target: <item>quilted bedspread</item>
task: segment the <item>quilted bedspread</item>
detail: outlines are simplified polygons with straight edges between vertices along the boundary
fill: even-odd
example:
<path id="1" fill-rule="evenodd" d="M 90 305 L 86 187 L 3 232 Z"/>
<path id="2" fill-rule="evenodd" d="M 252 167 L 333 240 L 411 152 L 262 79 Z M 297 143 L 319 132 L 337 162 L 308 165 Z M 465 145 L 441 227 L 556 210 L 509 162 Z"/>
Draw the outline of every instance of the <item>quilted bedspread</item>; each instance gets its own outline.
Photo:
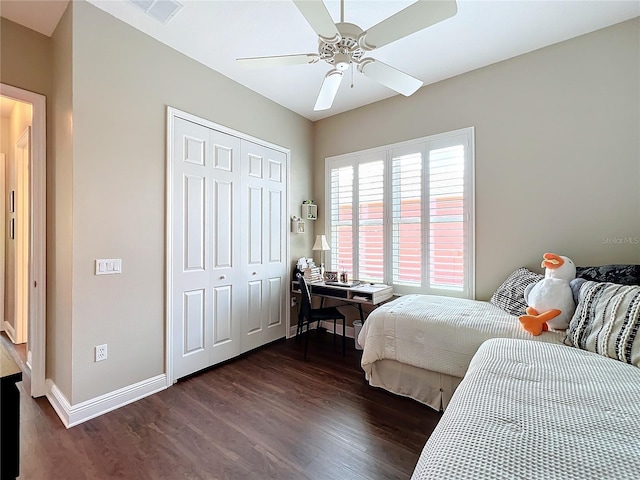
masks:
<path id="1" fill-rule="evenodd" d="M 473 356 L 484 341 L 493 338 L 534 339 L 541 342 L 562 343 L 565 332 L 545 332 L 535 338 L 523 329 L 517 317 L 513 316 L 488 302 L 431 295 L 405 295 L 375 309 L 366 320 L 358 338 L 359 343 L 363 346 L 362 367 L 369 374 L 368 366 L 379 360 L 388 359 L 457 377 L 463 377 Z"/>
<path id="2" fill-rule="evenodd" d="M 411 480 L 446 479 L 541 479 L 596 479 L 637 480 L 640 476 L 640 368 L 568 346 L 510 339 L 493 339 L 481 346 L 436 428 L 424 447 Z"/>

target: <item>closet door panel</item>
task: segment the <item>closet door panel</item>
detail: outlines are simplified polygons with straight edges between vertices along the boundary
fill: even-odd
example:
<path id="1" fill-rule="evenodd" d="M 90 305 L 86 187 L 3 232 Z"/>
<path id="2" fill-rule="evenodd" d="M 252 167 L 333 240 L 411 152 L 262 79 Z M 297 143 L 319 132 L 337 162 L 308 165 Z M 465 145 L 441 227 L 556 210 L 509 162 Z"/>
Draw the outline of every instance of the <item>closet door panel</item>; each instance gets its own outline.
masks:
<path id="1" fill-rule="evenodd" d="M 212 324 L 211 333 L 210 366 L 234 357 L 240 353 L 240 324 L 246 310 L 243 305 L 244 297 L 239 286 L 242 276 L 240 269 L 239 250 L 236 245 L 241 227 L 241 213 L 238 209 L 241 179 L 240 159 L 241 145 L 239 138 L 211 129 L 209 129 L 212 161 L 212 188 L 211 223 L 212 227 L 211 242 L 211 269 L 210 282 L 213 299 L 212 315 L 210 320 Z"/>
<path id="2" fill-rule="evenodd" d="M 242 144 L 243 172 L 243 179 L 246 196 L 246 207 L 248 211 L 247 226 L 247 237 L 242 241 L 246 248 L 246 255 L 242 257 L 247 273 L 247 281 L 255 288 L 254 282 L 260 279 L 260 303 L 253 292 L 254 301 L 250 302 L 250 312 L 243 328 L 242 352 L 243 352 L 285 336 L 286 328 L 283 318 L 286 299 L 286 293 L 283 288 L 286 283 L 286 264 L 285 257 L 287 236 L 286 207 L 286 155 L 275 150 L 243 140 Z"/>
<path id="3" fill-rule="evenodd" d="M 287 272 L 286 243 L 288 236 L 286 176 L 288 171 L 287 154 L 217 130 L 174 116 L 171 151 L 171 230 L 169 243 L 171 250 L 171 355 L 173 367 L 172 378 L 177 379 L 234 357 L 239 354 L 285 336 L 285 326 Z"/>
<path id="4" fill-rule="evenodd" d="M 233 341 L 233 294 L 233 288 L 229 285 L 213 288 L 213 297 L 214 301 L 213 312 L 213 342 L 214 346 L 219 346 Z"/>
<path id="5" fill-rule="evenodd" d="M 262 265 L 263 261 L 263 194 L 262 189 L 258 186 L 248 186 L 249 206 L 247 213 L 247 224 L 248 228 L 247 235 L 248 265 Z"/>
<path id="6" fill-rule="evenodd" d="M 190 355 L 199 352 L 204 351 L 205 347 L 205 289 L 197 289 L 199 290 L 188 291 L 184 292 L 183 300 L 184 312 L 183 322 L 184 332 L 184 342 L 182 355 Z"/>
<path id="7" fill-rule="evenodd" d="M 239 200 L 240 169 L 235 165 L 239 163 L 240 139 L 186 120 L 175 118 L 172 139 L 172 201 L 171 209 L 172 223 L 172 344 L 173 378 L 177 379 L 233 357 L 240 353 L 240 331 L 238 324 L 243 308 L 234 308 L 233 304 L 241 295 L 233 295 L 240 289 L 234 288 L 239 280 L 239 250 L 234 247 L 234 238 L 237 234 L 239 218 L 237 207 Z"/>
<path id="8" fill-rule="evenodd" d="M 262 310 L 263 306 L 262 295 L 262 281 L 260 280 L 248 281 L 248 313 L 244 329 L 248 335 L 252 335 L 262 330 Z"/>
<path id="9" fill-rule="evenodd" d="M 188 121 L 177 119 L 174 126 L 172 150 L 173 168 L 172 243 L 172 342 L 174 377 L 178 378 L 208 366 L 211 331 L 212 324 L 206 320 L 211 316 L 210 270 L 207 264 L 207 247 L 211 241 L 209 213 L 210 203 L 210 169 L 211 153 L 209 148 L 209 132 L 206 128 Z"/>
<path id="10" fill-rule="evenodd" d="M 284 248 L 283 241 L 284 205 L 283 196 L 283 192 L 279 191 L 269 190 L 268 229 L 268 241 L 269 263 L 279 263 L 283 261 L 283 252 Z"/>
<path id="11" fill-rule="evenodd" d="M 233 236 L 234 228 L 233 224 L 234 216 L 232 211 L 233 203 L 233 182 L 216 180 L 214 183 L 214 201 L 218 209 L 215 213 L 214 234 L 216 247 L 214 251 L 213 267 L 218 269 L 229 268 L 233 267 Z"/>
<path id="12" fill-rule="evenodd" d="M 184 214 L 185 218 L 184 231 L 184 271 L 205 271 L 205 254 L 206 240 L 205 236 L 206 228 L 205 220 L 207 199 L 205 185 L 206 177 L 202 175 L 190 175 L 184 175 Z"/>
<path id="13" fill-rule="evenodd" d="M 282 298 L 285 293 L 283 289 L 283 279 L 279 277 L 268 278 L 269 305 L 267 310 L 269 315 L 268 320 L 268 327 L 273 328 L 283 324 L 283 309 Z"/>

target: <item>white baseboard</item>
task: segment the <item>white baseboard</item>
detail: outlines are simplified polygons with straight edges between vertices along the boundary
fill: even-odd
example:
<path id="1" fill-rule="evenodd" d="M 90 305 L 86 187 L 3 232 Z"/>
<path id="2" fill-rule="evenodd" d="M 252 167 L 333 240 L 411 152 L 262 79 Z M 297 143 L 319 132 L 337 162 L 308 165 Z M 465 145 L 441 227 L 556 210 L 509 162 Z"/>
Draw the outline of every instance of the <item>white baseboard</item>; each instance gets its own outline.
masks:
<path id="1" fill-rule="evenodd" d="M 46 380 L 47 391 L 46 396 L 66 428 L 69 428 L 158 392 L 167 388 L 167 380 L 166 375 L 162 374 L 137 383 L 80 403 L 73 406 L 50 378 Z"/>
<path id="2" fill-rule="evenodd" d="M 2 322 L 3 328 L 3 329 L 11 341 L 11 342 L 15 344 L 16 342 L 16 333 L 14 328 L 9 322 L 5 321 Z"/>
<path id="3" fill-rule="evenodd" d="M 322 321 L 321 326 L 325 328 L 328 332 L 333 333 L 333 322 L 329 321 Z M 355 330 L 352 326 L 346 326 L 345 336 L 348 338 L 354 338 L 354 334 Z M 295 337 L 297 330 L 297 326 L 295 325 L 290 327 L 290 331 L 289 333 L 290 337 Z M 342 336 L 342 327 L 339 323 L 336 324 L 337 334 Z M 317 324 L 314 324 L 310 329 L 315 329 Z"/>

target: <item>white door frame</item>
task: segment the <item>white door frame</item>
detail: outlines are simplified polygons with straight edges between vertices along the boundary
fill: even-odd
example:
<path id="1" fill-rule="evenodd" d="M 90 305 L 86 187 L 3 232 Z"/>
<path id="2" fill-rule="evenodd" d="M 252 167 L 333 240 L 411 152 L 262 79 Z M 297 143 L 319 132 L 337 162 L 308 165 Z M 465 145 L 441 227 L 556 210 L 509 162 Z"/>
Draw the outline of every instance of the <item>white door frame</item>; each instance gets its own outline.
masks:
<path id="1" fill-rule="evenodd" d="M 45 96 L 8 85 L 0 83 L 0 95 L 32 105 L 32 126 L 31 173 L 30 177 L 31 187 L 31 242 L 29 278 L 30 293 L 29 298 L 29 335 L 30 341 L 29 348 L 32 353 L 31 364 L 31 396 L 36 397 L 45 395 L 46 391 L 45 383 L 46 365 L 46 100 Z"/>
<path id="2" fill-rule="evenodd" d="M 173 242 L 172 235 L 173 229 L 172 206 L 174 200 L 172 189 L 174 180 L 173 173 L 173 135 L 175 118 L 181 118 L 236 137 L 283 152 L 287 158 L 287 178 L 285 204 L 286 205 L 285 222 L 290 218 L 290 207 L 289 203 L 291 156 L 290 150 L 283 147 L 243 133 L 215 123 L 169 106 L 167 110 L 166 153 L 167 157 L 166 166 L 166 205 L 165 209 L 166 217 L 166 240 L 165 247 L 166 251 L 165 296 L 166 305 L 165 310 L 166 319 L 165 336 L 165 369 L 168 387 L 175 383 L 173 364 L 173 344 L 172 340 L 173 324 L 172 314 L 173 310 Z M 290 268 L 287 268 L 285 293 L 286 297 L 285 303 L 287 307 L 290 303 Z M 288 236 L 285 242 L 285 256 L 287 265 L 290 265 L 290 242 Z M 285 338 L 289 337 L 290 308 L 286 307 L 285 319 L 287 328 L 285 332 Z"/>

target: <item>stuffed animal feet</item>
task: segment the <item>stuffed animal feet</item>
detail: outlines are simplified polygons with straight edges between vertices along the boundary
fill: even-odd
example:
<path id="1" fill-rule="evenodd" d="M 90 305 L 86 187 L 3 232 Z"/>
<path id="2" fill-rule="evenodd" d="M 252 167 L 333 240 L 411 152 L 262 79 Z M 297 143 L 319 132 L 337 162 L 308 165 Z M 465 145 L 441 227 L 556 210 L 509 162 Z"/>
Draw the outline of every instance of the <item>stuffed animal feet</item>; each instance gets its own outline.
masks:
<path id="1" fill-rule="evenodd" d="M 538 336 L 544 331 L 548 331 L 548 326 L 546 322 L 560 315 L 561 310 L 557 309 L 553 309 L 540 313 L 539 313 L 532 307 L 527 307 L 526 314 L 519 317 L 520 322 L 525 330 L 534 336 Z"/>

